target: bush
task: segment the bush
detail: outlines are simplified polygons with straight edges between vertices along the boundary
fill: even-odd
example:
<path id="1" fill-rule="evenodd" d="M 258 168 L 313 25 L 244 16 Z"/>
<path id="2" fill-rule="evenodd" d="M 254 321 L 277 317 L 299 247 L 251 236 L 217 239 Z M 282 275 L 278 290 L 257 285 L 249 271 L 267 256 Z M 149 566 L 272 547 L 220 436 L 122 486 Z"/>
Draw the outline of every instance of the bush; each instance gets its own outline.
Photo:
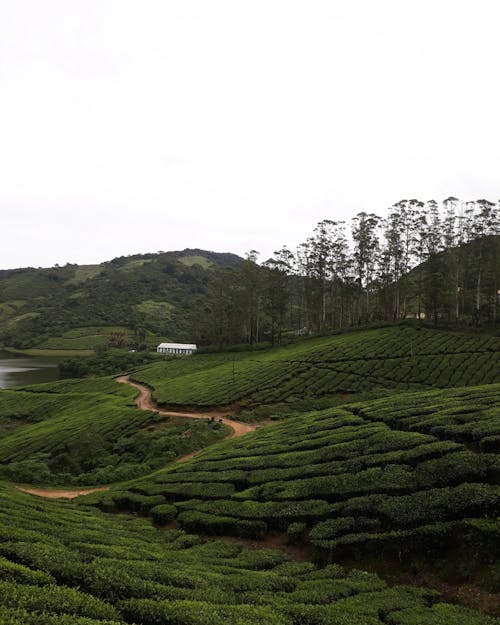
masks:
<path id="1" fill-rule="evenodd" d="M 160 525 L 164 525 L 171 521 L 175 519 L 177 515 L 177 509 L 174 505 L 168 504 L 161 504 L 154 507 L 150 510 L 150 514 L 155 524 Z"/>
<path id="2" fill-rule="evenodd" d="M 287 532 L 287 536 L 288 542 L 294 544 L 299 543 L 303 540 L 305 532 L 307 527 L 305 523 L 299 523 L 291 523 L 288 527 Z"/>
<path id="3" fill-rule="evenodd" d="M 134 621 L 149 625 L 174 625 L 184 623 L 191 625 L 288 625 L 288 621 L 268 607 L 261 607 L 246 605 L 233 606 L 229 605 L 215 605 L 200 601 L 169 601 L 129 600 L 121 603 L 119 607 L 126 620 L 130 622 Z"/>
<path id="4" fill-rule="evenodd" d="M 41 588 L 36 586 L 20 585 L 0 580 L 0 595 L 4 606 L 16 608 L 23 608 L 29 611 L 47 612 L 72 614 L 99 619 L 119 620 L 116 610 L 111 606 L 91 595 L 80 592 L 74 589 L 61 586 L 45 586 Z"/>
<path id="5" fill-rule="evenodd" d="M 125 491 L 120 493 L 112 495 L 113 500 L 118 508 L 120 509 L 147 514 L 150 509 L 165 502 L 165 498 L 161 495 L 155 495 L 149 496 L 131 492 Z"/>
<path id="6" fill-rule="evenodd" d="M 197 533 L 208 534 L 238 536 L 244 538 L 262 538 L 267 531 L 267 524 L 262 521 L 252 521 L 224 516 L 217 516 L 195 511 L 188 511 L 180 513 L 178 518 L 181 525 L 186 531 Z"/>

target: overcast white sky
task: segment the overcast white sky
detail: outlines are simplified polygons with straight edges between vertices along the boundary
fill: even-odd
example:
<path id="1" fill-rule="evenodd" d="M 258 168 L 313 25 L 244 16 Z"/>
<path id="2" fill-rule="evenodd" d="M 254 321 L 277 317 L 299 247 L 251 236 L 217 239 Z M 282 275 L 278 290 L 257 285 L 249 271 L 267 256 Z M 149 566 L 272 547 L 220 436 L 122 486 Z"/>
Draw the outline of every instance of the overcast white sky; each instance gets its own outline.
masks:
<path id="1" fill-rule="evenodd" d="M 262 261 L 284 243 L 293 248 L 306 238 L 320 219 L 348 219 L 361 209 L 382 213 L 400 198 L 442 199 L 452 194 L 465 199 L 498 199 L 500 167 L 500 4 L 493 0 L 0 0 L 0 268 L 104 261 L 118 255 L 195 247 L 240 253 L 260 249 Z"/>

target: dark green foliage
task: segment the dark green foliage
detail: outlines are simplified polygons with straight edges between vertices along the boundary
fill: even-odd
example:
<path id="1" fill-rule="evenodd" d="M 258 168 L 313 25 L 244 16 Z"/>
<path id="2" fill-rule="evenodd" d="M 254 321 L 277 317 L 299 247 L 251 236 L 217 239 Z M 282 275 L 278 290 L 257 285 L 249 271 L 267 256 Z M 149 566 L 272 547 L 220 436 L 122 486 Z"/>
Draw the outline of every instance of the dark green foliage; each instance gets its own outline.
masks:
<path id="1" fill-rule="evenodd" d="M 3 625 L 118 625 L 123 621 L 98 620 L 71 614 L 52 614 L 36 612 L 30 612 L 22 608 L 11 608 L 4 606 L 0 606 L 0 622 Z"/>
<path id="2" fill-rule="evenodd" d="M 202 532 L 208 534 L 238 536 L 244 538 L 263 538 L 267 530 L 267 524 L 262 521 L 257 521 L 238 519 L 226 516 L 218 516 L 195 511 L 187 511 L 181 513 L 178 518 L 181 525 L 186 531 L 193 532 Z"/>
<path id="3" fill-rule="evenodd" d="M 158 525 L 163 525 L 175 519 L 177 515 L 177 511 L 176 507 L 170 504 L 161 504 L 157 505 L 150 510 L 150 514 L 154 522 Z"/>
<path id="4" fill-rule="evenodd" d="M 404 563 L 416 556 L 441 565 L 446 576 L 449 553 L 457 564 L 454 580 L 480 583 L 492 593 L 498 590 L 500 471 L 494 443 L 500 435 L 500 384 L 445 390 L 420 390 L 436 382 L 426 364 L 420 371 L 430 383 L 414 383 L 413 391 L 299 415 L 236 439 L 220 442 L 188 462 L 172 464 L 145 477 L 144 473 L 188 450 L 178 443 L 209 445 L 213 439 L 204 420 L 177 422 L 135 409 L 130 389 L 109 379 L 73 380 L 0 394 L 0 455 L 5 471 L 39 471 L 38 475 L 70 476 L 71 461 L 86 472 L 72 477 L 125 474 L 141 461 L 140 478 L 72 503 L 35 499 L 0 482 L 0 622 L 57 625 L 107 623 L 198 625 L 206 623 L 295 625 L 412 625 L 419 623 L 492 625 L 492 621 L 480 613 L 440 603 L 436 593 L 419 588 L 389 587 L 377 576 L 359 571 L 344 572 L 338 562 L 364 562 L 364 558 Z M 287 398 L 291 407 L 305 379 L 304 393 L 321 394 L 326 379 L 317 373 L 324 367 L 348 367 L 369 385 L 378 361 L 398 361 L 378 375 L 377 384 L 383 385 L 386 372 L 389 386 L 400 375 L 416 375 L 420 360 L 411 361 L 406 353 L 407 330 L 395 329 L 312 342 L 307 345 L 234 361 L 246 374 L 235 381 L 253 399 L 260 393 Z M 207 383 L 206 396 L 220 392 L 208 362 L 227 374 L 226 355 L 213 354 L 148 368 L 181 393 L 189 394 L 186 379 Z M 291 562 L 283 552 L 247 550 L 234 540 L 214 540 L 214 536 L 231 536 L 254 541 L 278 534 L 283 542 L 308 543 L 319 563 L 337 562 L 319 569 L 308 562 Z M 497 344 L 474 336 L 469 344 L 462 334 L 460 362 L 479 358 L 480 374 L 456 368 L 446 382 L 496 373 Z M 433 356 L 431 348 L 442 350 L 443 364 L 435 369 L 435 377 L 447 377 L 456 355 L 454 333 L 429 332 L 423 335 L 421 359 Z M 365 368 L 362 361 L 374 346 L 380 351 L 393 349 L 394 357 L 373 358 Z M 232 371 L 225 383 L 228 396 L 233 398 Z M 263 363 L 269 386 L 259 383 Z M 103 514 L 94 507 L 131 514 Z M 193 437 L 181 437 L 191 427 Z M 93 466 L 98 458 L 109 464 Z M 367 347 L 367 337 L 376 341 Z"/>
<path id="5" fill-rule="evenodd" d="M 187 530 L 205 534 L 259 536 L 268 531 L 287 532 L 290 542 L 308 539 L 316 549 L 318 557 L 359 557 L 363 554 L 387 553 L 391 558 L 418 552 L 438 557 L 450 550 L 477 563 L 489 562 L 497 550 L 492 546 L 498 530 L 496 519 L 500 512 L 500 465 L 496 454 L 481 452 L 481 435 L 496 436 L 500 433 L 500 388 L 499 384 L 444 391 L 409 393 L 290 418 L 280 424 L 258 430 L 250 436 L 220 444 L 188 463 L 161 471 L 151 480 L 145 479 L 129 485 L 129 490 L 150 495 L 162 495 L 177 507 L 179 524 Z M 478 526 L 484 519 L 493 525 Z"/>
<path id="6" fill-rule="evenodd" d="M 192 312 L 202 307 L 207 294 L 213 268 L 231 266 L 242 261 L 237 255 L 219 254 L 197 250 L 186 251 L 121 257 L 100 265 L 90 266 L 69 265 L 47 269 L 21 269 L 0 272 L 0 343 L 19 348 L 26 348 L 43 345 L 49 348 L 95 349 L 112 340 L 91 332 L 83 343 L 78 335 L 67 335 L 68 331 L 83 330 L 87 327 L 122 327 L 126 333 L 126 346 L 138 349 L 151 348 L 157 344 L 156 336 L 172 337 L 178 340 L 192 340 L 193 329 Z"/>
<path id="7" fill-rule="evenodd" d="M 434 613 L 437 619 L 449 614 L 455 619 L 449 622 L 492 625 L 493 621 L 478 612 L 436 603 L 437 597 L 430 591 L 400 587 L 388 588 L 379 577 L 358 571 L 346 572 L 337 565 L 319 569 L 307 562 L 293 562 L 281 552 L 249 550 L 234 542 L 212 541 L 203 543 L 198 537 L 176 530 L 157 530 L 146 520 L 123 515 L 106 515 L 83 505 L 43 500 L 26 495 L 0 483 L 0 623 L 8 625 L 114 625 L 118 623 L 196 625 L 227 623 L 243 625 L 331 625 L 385 625 L 390 614 L 403 618 L 420 614 L 426 623 Z M 258 528 L 257 524 L 248 520 L 247 528 Z"/>
<path id="8" fill-rule="evenodd" d="M 126 372 L 152 362 L 160 357 L 149 352 L 128 352 L 120 353 L 107 352 L 94 358 L 76 357 L 64 360 L 59 363 L 59 371 L 61 379 L 67 379 L 84 377 L 89 375 L 96 376 L 102 376 Z"/>
<path id="9" fill-rule="evenodd" d="M 92 596 L 64 586 L 45 586 L 41 588 L 37 586 L 22 585 L 10 582 L 0 581 L 0 596 L 2 605 L 11 608 L 23 608 L 31 612 L 37 611 L 42 612 L 67 613 L 90 617 L 96 619 L 118 620 L 118 613 L 111 606 Z"/>
<path id="10" fill-rule="evenodd" d="M 286 625 L 287 623 L 284 617 L 276 614 L 270 609 L 266 607 L 242 605 L 243 606 L 215 605 L 200 601 L 168 601 L 160 602 L 149 600 L 131 600 L 123 603 L 119 606 L 127 620 L 139 622 L 145 625 L 173 625 L 179 623 L 185 623 L 191 625 Z"/>

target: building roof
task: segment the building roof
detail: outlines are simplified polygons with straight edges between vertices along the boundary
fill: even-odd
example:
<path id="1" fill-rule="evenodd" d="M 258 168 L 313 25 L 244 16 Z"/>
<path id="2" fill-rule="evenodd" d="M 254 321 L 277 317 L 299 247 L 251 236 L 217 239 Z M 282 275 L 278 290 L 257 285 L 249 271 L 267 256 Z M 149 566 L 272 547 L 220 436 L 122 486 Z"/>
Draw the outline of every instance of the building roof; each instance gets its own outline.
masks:
<path id="1" fill-rule="evenodd" d="M 196 344 L 191 344 L 171 343 L 159 343 L 158 348 L 182 349 L 189 349 L 194 350 L 198 349 Z"/>

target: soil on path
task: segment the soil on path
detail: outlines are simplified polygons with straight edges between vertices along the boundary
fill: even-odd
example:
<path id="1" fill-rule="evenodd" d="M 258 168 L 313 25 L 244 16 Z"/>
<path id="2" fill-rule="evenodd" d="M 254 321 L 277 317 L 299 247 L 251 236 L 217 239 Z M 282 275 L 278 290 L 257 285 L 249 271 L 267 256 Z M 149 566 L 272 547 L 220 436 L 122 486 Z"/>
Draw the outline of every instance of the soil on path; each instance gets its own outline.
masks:
<path id="1" fill-rule="evenodd" d="M 46 498 L 55 499 L 61 498 L 64 499 L 73 499 L 77 497 L 90 494 L 96 492 L 105 491 L 109 490 L 109 487 L 102 487 L 89 489 L 77 490 L 44 489 L 31 487 L 15 486 L 18 490 L 26 493 L 35 495 Z"/>
<path id="2" fill-rule="evenodd" d="M 225 437 L 228 439 L 238 437 L 256 429 L 255 425 L 239 422 L 227 417 L 228 413 L 223 411 L 198 413 L 199 412 L 181 412 L 169 411 L 158 408 L 152 397 L 152 391 L 146 387 L 130 380 L 130 375 L 117 377 L 116 382 L 129 384 L 140 392 L 134 401 L 139 409 L 153 411 L 162 415 L 186 418 L 205 419 L 215 418 L 220 419 L 223 424 L 231 428 L 231 432 Z M 16 488 L 23 492 L 46 498 L 57 499 L 71 499 L 96 492 L 107 491 L 111 487 L 103 487 L 77 490 L 45 489 L 30 487 L 17 486 Z M 203 451 L 203 448 L 189 453 L 176 459 L 175 462 L 184 462 L 193 458 Z"/>
<path id="3" fill-rule="evenodd" d="M 135 402 L 138 408 L 144 410 L 150 410 L 162 415 L 186 418 L 209 419 L 213 417 L 220 419 L 223 424 L 230 427 L 233 431 L 225 438 L 236 438 L 256 429 L 255 425 L 245 423 L 233 420 L 227 416 L 228 412 L 222 411 L 194 412 L 182 412 L 170 411 L 159 408 L 152 398 L 152 391 L 148 387 L 132 381 L 128 375 L 116 378 L 116 382 L 129 384 L 139 391 L 139 395 L 136 397 Z M 177 460 L 182 462 L 182 459 Z M 194 454 L 198 452 L 191 452 Z"/>

